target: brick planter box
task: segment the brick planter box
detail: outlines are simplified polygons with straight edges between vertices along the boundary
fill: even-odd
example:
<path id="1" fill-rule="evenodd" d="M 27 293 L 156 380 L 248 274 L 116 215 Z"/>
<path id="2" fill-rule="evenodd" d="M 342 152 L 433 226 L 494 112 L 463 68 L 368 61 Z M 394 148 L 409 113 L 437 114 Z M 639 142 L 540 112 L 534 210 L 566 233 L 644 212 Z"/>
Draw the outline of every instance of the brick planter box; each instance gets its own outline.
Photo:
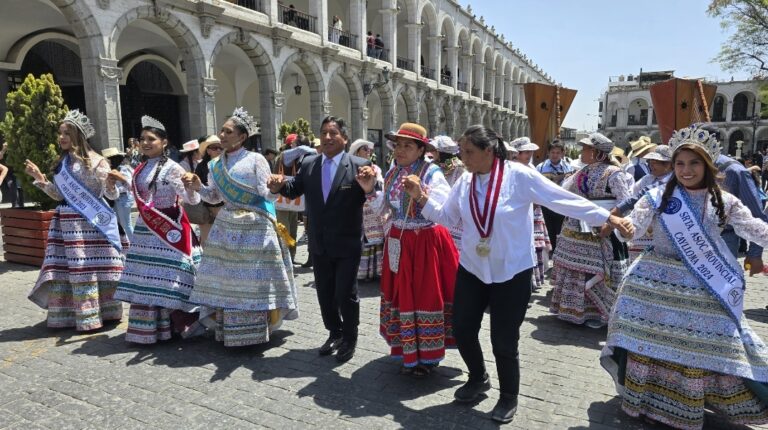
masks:
<path id="1" fill-rule="evenodd" d="M 25 209 L 1 209 L 0 214 L 0 224 L 2 228 L 4 255 L 5 261 L 37 266 L 41 266 L 45 255 L 46 242 L 49 227 L 54 211 L 44 211 Z"/>

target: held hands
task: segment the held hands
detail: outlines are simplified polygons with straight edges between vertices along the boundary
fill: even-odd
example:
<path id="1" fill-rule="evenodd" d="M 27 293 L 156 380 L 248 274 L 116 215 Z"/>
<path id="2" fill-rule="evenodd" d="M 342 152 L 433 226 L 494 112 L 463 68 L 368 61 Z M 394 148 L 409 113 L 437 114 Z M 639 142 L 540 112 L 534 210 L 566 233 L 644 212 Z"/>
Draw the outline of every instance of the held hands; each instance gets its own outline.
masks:
<path id="1" fill-rule="evenodd" d="M 761 257 L 746 257 L 744 263 L 744 269 L 749 272 L 749 276 L 752 276 L 756 274 L 761 273 L 764 269 L 764 264 Z"/>
<path id="2" fill-rule="evenodd" d="M 358 169 L 358 174 L 356 175 L 356 179 L 361 188 L 366 192 L 366 194 L 373 192 L 376 184 L 376 174 L 374 170 L 371 166 L 363 166 Z"/>
<path id="3" fill-rule="evenodd" d="M 627 238 L 631 238 L 634 234 L 635 228 L 631 221 L 627 218 L 619 217 L 615 215 L 610 215 L 607 222 L 611 227 L 616 228 L 623 237 Z M 602 236 L 602 229 L 601 234 Z"/>
<path id="4" fill-rule="evenodd" d="M 25 172 L 29 175 L 33 177 L 37 182 L 43 182 L 41 183 L 47 182 L 46 178 L 41 172 L 37 165 L 28 159 L 25 159 Z"/>
<path id="5" fill-rule="evenodd" d="M 184 184 L 185 189 L 195 191 L 200 191 L 202 187 L 202 183 L 199 177 L 195 173 L 188 172 L 183 175 L 181 179 Z"/>
<path id="6" fill-rule="evenodd" d="M 278 174 L 271 174 L 267 182 L 267 186 L 270 190 L 271 193 L 276 194 L 282 189 L 286 181 L 284 175 Z"/>
<path id="7" fill-rule="evenodd" d="M 422 196 L 422 191 L 419 177 L 415 175 L 409 175 L 402 179 L 402 184 L 405 190 L 409 195 L 412 199 L 418 202 Z"/>

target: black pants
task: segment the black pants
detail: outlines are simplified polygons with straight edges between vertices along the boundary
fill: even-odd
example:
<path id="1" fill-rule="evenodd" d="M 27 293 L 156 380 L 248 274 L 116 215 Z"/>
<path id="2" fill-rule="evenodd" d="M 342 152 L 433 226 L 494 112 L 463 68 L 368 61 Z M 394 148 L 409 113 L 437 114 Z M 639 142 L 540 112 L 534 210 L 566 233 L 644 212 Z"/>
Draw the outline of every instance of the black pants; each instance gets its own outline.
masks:
<path id="1" fill-rule="evenodd" d="M 357 273 L 360 262 L 360 254 L 354 257 L 340 258 L 332 258 L 324 254 L 312 254 L 312 260 L 317 294 L 324 326 L 333 337 L 342 336 L 346 341 L 353 342 L 357 341 L 360 308 L 359 303 L 357 285 Z"/>
<path id="2" fill-rule="evenodd" d="M 484 358 L 478 336 L 485 309 L 490 304 L 491 330 L 491 342 L 496 363 L 501 393 L 516 396 L 519 392 L 520 373 L 518 353 L 519 329 L 524 319 L 531 294 L 530 286 L 533 268 L 522 271 L 509 280 L 502 283 L 486 284 L 459 265 L 456 282 L 453 315 L 453 331 L 459 351 L 469 371 L 470 378 L 480 378 L 485 372 Z"/>
<path id="3" fill-rule="evenodd" d="M 547 208 L 542 206 L 542 212 L 550 240 L 552 248 L 552 253 L 556 249 L 557 237 L 561 231 L 565 216 L 557 213 Z"/>

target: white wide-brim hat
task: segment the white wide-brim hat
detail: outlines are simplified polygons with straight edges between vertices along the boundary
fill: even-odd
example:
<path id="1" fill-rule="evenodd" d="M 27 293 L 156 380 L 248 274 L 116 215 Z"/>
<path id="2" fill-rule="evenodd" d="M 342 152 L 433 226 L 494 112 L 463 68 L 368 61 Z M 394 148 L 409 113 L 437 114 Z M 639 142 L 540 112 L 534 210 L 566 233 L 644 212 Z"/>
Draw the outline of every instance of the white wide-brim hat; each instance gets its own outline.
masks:
<path id="1" fill-rule="evenodd" d="M 197 150 L 201 147 L 199 143 L 196 139 L 183 143 L 182 148 L 179 152 L 184 153 L 185 153 Z"/>
<path id="2" fill-rule="evenodd" d="M 361 147 L 366 146 L 370 148 L 372 151 L 374 148 L 374 143 L 363 139 L 357 139 L 350 145 L 349 152 L 350 155 L 356 155 L 356 154 Z"/>

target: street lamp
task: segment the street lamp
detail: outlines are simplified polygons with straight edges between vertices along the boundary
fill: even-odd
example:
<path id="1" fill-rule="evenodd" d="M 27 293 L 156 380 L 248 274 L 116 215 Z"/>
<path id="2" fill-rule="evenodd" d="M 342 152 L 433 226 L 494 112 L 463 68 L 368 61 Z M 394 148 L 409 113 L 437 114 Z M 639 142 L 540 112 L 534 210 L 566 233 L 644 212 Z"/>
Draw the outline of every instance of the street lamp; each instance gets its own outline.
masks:
<path id="1" fill-rule="evenodd" d="M 756 130 L 759 125 L 760 121 L 760 119 L 759 115 L 755 114 L 754 113 L 751 119 L 752 129 L 753 152 L 754 151 L 759 151 L 762 149 L 757 147 L 758 143 L 756 134 Z"/>
<path id="2" fill-rule="evenodd" d="M 362 87 L 364 95 L 367 96 L 376 88 L 386 85 L 389 81 L 389 69 L 386 66 L 381 72 L 381 75 L 378 77 L 376 82 L 372 82 L 366 81 L 364 82 Z"/>

